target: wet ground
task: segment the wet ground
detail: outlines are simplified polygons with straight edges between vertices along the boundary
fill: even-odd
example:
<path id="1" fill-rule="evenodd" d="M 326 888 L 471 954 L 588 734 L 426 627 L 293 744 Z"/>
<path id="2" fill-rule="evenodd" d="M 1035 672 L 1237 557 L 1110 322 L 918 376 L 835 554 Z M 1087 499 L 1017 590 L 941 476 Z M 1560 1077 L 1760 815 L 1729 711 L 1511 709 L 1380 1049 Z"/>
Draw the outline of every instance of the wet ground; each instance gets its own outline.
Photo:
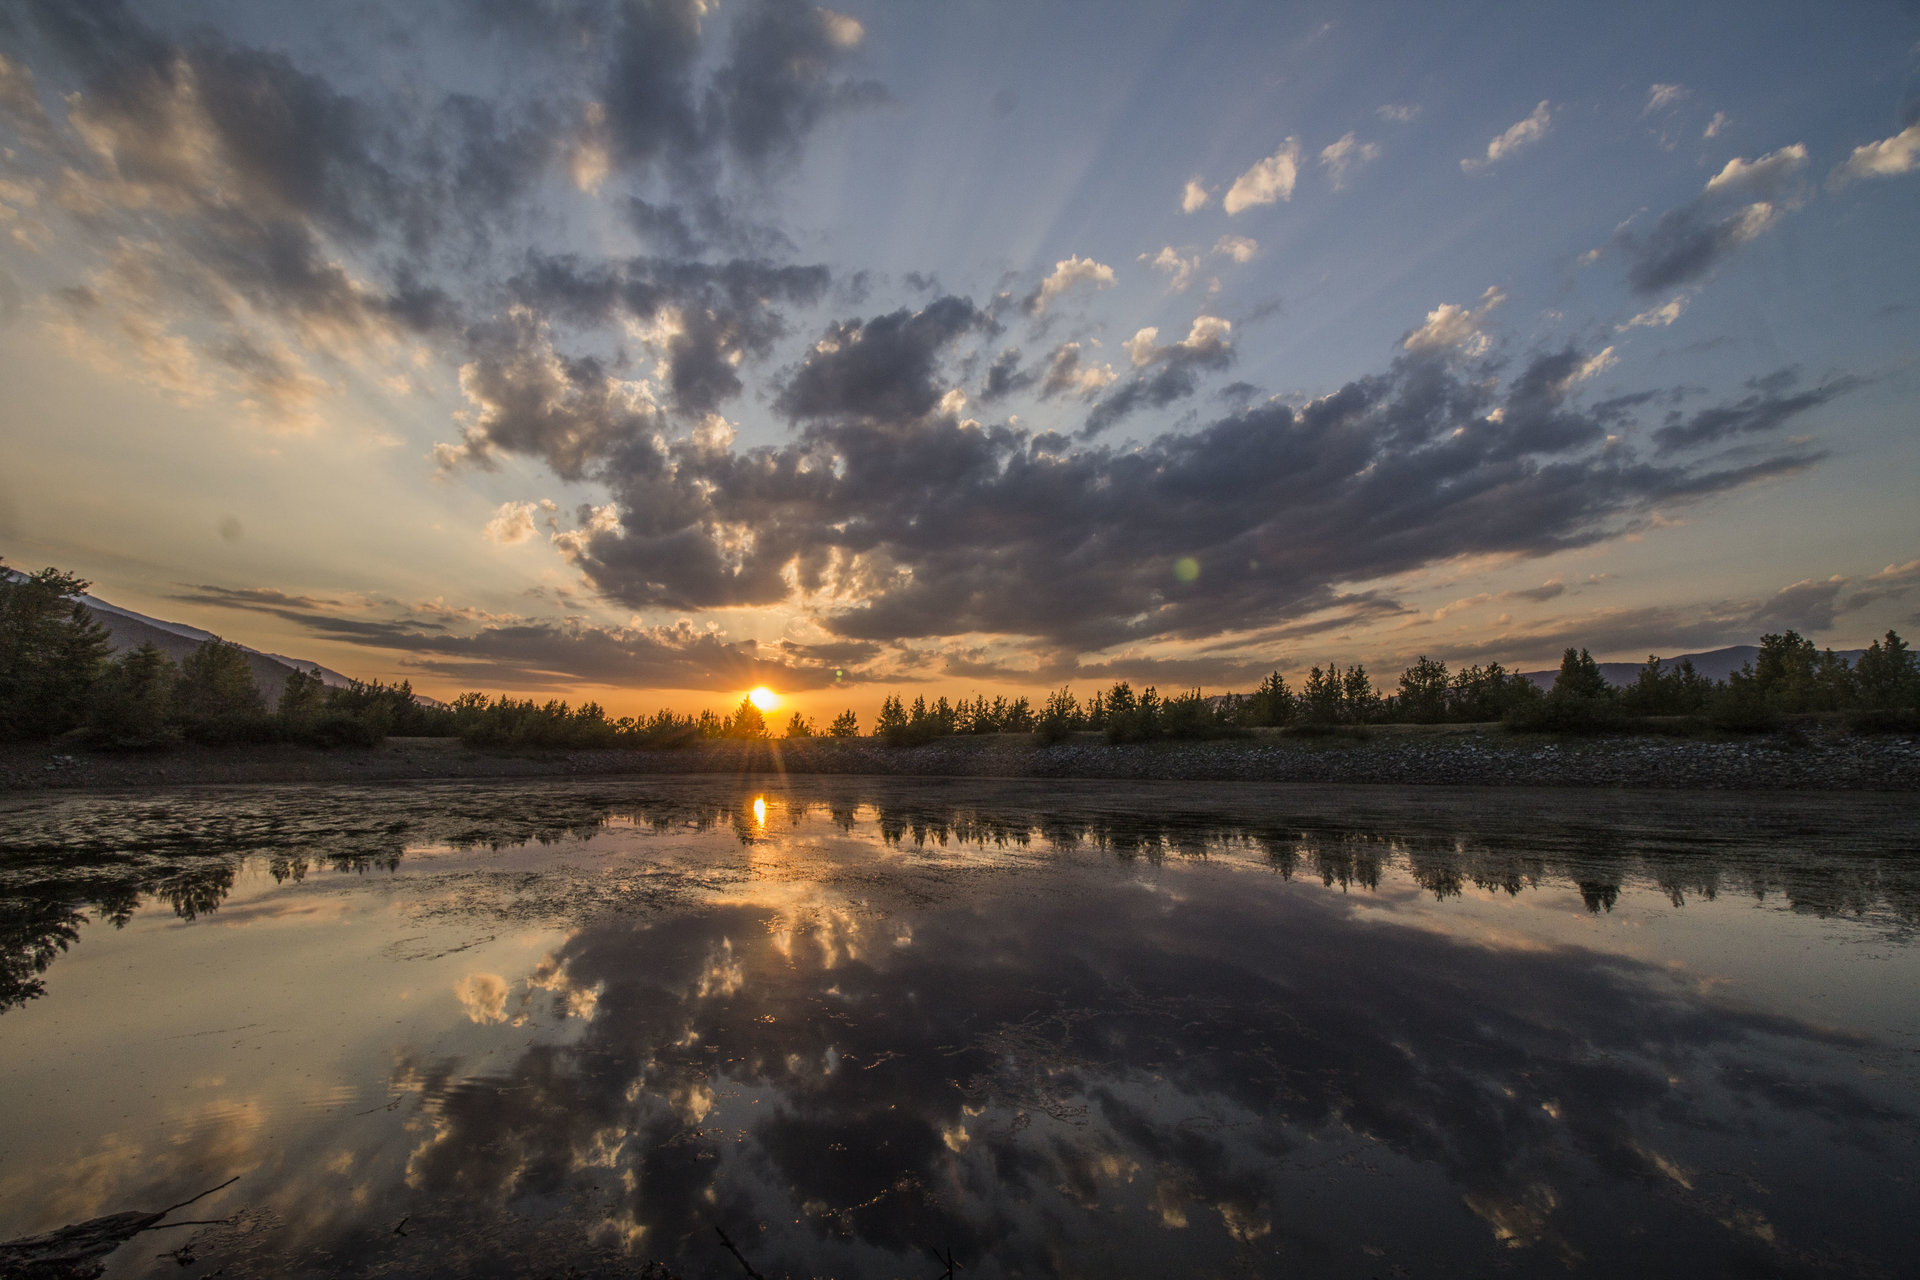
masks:
<path id="1" fill-rule="evenodd" d="M 656 778 L 11 797 L 0 807 L 0 1241 L 128 1210 L 153 1211 L 238 1178 L 184 1212 L 208 1224 L 136 1235 L 106 1256 L 107 1275 L 943 1275 L 949 1255 L 965 1275 L 1902 1275 L 1920 1245 L 1914 1168 L 1920 1151 L 1920 811 L 1907 797 L 795 778 L 785 784 Z"/>

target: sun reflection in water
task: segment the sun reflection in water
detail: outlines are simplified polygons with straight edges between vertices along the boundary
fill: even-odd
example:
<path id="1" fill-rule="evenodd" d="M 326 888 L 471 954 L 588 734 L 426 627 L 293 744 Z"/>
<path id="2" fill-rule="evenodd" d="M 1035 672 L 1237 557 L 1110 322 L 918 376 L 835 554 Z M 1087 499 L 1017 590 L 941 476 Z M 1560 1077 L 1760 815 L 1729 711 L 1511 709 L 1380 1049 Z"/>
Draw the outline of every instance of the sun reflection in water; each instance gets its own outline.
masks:
<path id="1" fill-rule="evenodd" d="M 766 822 L 767 806 L 765 798 L 757 796 L 753 801 L 752 806 L 755 822 L 757 827 L 764 829 Z"/>

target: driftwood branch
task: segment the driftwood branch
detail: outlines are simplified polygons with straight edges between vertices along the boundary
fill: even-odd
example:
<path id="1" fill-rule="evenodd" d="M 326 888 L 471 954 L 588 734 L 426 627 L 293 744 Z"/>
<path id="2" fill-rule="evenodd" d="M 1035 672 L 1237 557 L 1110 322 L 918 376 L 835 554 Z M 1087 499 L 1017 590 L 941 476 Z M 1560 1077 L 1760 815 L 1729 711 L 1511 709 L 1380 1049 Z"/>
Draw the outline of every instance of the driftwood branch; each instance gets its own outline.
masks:
<path id="1" fill-rule="evenodd" d="M 735 1258 L 751 1280 L 766 1280 L 762 1275 L 755 1269 L 718 1224 L 715 1224 L 715 1230 L 722 1244 Z"/>
<path id="2" fill-rule="evenodd" d="M 130 1211 L 100 1217 L 36 1236 L 0 1242 L 0 1275 L 28 1280 L 86 1280 L 101 1274 L 106 1257 L 142 1232 L 180 1226 L 216 1225 L 229 1220 L 189 1221 L 162 1224 L 160 1220 L 170 1213 L 220 1191 L 240 1180 L 236 1177 L 158 1212 Z M 191 1244 L 165 1255 L 179 1260 L 191 1258 Z"/>

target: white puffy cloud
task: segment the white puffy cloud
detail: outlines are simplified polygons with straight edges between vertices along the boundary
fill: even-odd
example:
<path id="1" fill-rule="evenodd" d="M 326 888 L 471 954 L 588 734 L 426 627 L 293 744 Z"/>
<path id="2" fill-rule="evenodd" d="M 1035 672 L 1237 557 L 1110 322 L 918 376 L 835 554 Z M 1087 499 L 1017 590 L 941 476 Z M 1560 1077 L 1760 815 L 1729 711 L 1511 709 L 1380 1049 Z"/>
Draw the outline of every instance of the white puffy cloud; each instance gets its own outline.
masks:
<path id="1" fill-rule="evenodd" d="M 1192 178 L 1186 183 L 1182 193 L 1181 206 L 1183 212 L 1191 214 L 1206 206 L 1211 198 L 1211 193 L 1198 178 Z"/>
<path id="2" fill-rule="evenodd" d="M 1378 157 L 1380 149 L 1376 143 L 1359 143 L 1354 132 L 1349 131 L 1342 138 L 1322 149 L 1320 156 L 1320 163 L 1330 171 L 1333 187 L 1337 190 L 1343 187 L 1348 170 L 1370 162 Z"/>
<path id="3" fill-rule="evenodd" d="M 1231 323 L 1224 318 L 1203 314 L 1195 318 L 1187 336 L 1176 343 L 1164 345 L 1158 344 L 1159 328 L 1143 327 L 1121 345 L 1136 368 L 1172 360 L 1189 359 L 1230 350 Z"/>
<path id="4" fill-rule="evenodd" d="M 1584 361 L 1576 369 L 1571 377 L 1572 382 L 1584 381 L 1599 375 L 1617 363 L 1614 347 L 1608 346 Z"/>
<path id="5" fill-rule="evenodd" d="M 1171 245 L 1165 246 L 1155 255 L 1141 254 L 1138 259 L 1155 269 L 1168 272 L 1171 276 L 1170 287 L 1177 291 L 1184 291 L 1190 284 L 1195 273 L 1199 268 L 1201 260 L 1198 254 L 1184 255 Z"/>
<path id="6" fill-rule="evenodd" d="M 1725 111 L 1716 111 L 1703 132 L 1703 138 L 1710 140 L 1722 133 L 1731 122 L 1731 118 Z"/>
<path id="7" fill-rule="evenodd" d="M 537 534 L 536 519 L 537 513 L 546 513 L 549 526 L 558 507 L 551 500 L 543 499 L 538 501 L 504 502 L 484 527 L 483 534 L 489 540 L 504 546 L 518 545 L 532 539 Z"/>
<path id="8" fill-rule="evenodd" d="M 1685 310 L 1690 300 L 1686 294 L 1676 296 L 1663 305 L 1641 312 L 1620 326 L 1623 329 L 1637 327 L 1666 327 L 1674 323 Z"/>
<path id="9" fill-rule="evenodd" d="M 1042 389 L 1042 398 L 1049 398 L 1055 395 L 1090 396 L 1114 382 L 1117 375 L 1109 363 L 1096 365 L 1082 361 L 1080 342 L 1066 342 L 1054 351 Z"/>
<path id="10" fill-rule="evenodd" d="M 1408 335 L 1402 346 L 1408 351 L 1432 351 L 1453 348 L 1473 358 L 1485 353 L 1490 344 L 1482 329 L 1483 323 L 1492 310 L 1505 300 L 1506 295 L 1496 287 L 1491 287 L 1483 294 L 1479 308 L 1470 309 L 1451 303 L 1443 304 L 1429 312 L 1423 325 Z"/>
<path id="11" fill-rule="evenodd" d="M 1135 366 L 1143 366 L 1151 362 L 1153 354 L 1157 350 L 1158 328 L 1150 326 L 1141 328 L 1133 337 L 1123 342 L 1122 346 Z"/>
<path id="12" fill-rule="evenodd" d="M 1042 313 L 1052 299 L 1077 286 L 1088 285 L 1097 289 L 1111 287 L 1116 282 L 1113 269 L 1090 258 L 1071 256 L 1056 263 L 1054 270 L 1042 281 L 1031 303 L 1030 310 L 1036 315 Z"/>
<path id="13" fill-rule="evenodd" d="M 1230 216 L 1252 207 L 1290 199 L 1297 179 L 1300 147 L 1297 139 L 1290 137 L 1274 154 L 1258 162 L 1237 178 L 1223 200 L 1223 207 Z"/>
<path id="14" fill-rule="evenodd" d="M 1688 90 L 1682 85 L 1675 83 L 1657 83 L 1650 86 L 1647 101 L 1643 109 L 1642 116 L 1650 115 L 1688 96 Z"/>
<path id="15" fill-rule="evenodd" d="M 1899 133 L 1883 140 L 1857 147 L 1846 162 L 1834 171 L 1832 185 L 1839 186 L 1856 179 L 1896 176 L 1911 172 L 1920 166 L 1920 121 Z"/>
<path id="16" fill-rule="evenodd" d="M 1229 257 L 1237 264 L 1244 264 L 1252 260 L 1259 252 L 1259 245 L 1257 241 L 1249 237 L 1228 234 L 1219 238 L 1214 245 L 1214 253 Z"/>
<path id="17" fill-rule="evenodd" d="M 860 44 L 866 32 L 863 24 L 853 17 L 822 8 L 819 12 L 823 30 L 832 44 L 841 49 L 850 49 Z"/>
<path id="18" fill-rule="evenodd" d="M 1809 155 L 1805 143 L 1796 143 L 1750 161 L 1737 157 L 1732 158 L 1706 185 L 1706 192 L 1715 194 L 1753 192 L 1772 194 L 1788 179 L 1805 167 Z"/>
<path id="19" fill-rule="evenodd" d="M 1484 158 L 1469 157 L 1461 160 L 1461 169 L 1470 172 L 1491 165 L 1518 150 L 1537 142 L 1549 130 L 1551 123 L 1550 101 L 1542 100 L 1529 116 L 1511 126 L 1488 142 Z"/>

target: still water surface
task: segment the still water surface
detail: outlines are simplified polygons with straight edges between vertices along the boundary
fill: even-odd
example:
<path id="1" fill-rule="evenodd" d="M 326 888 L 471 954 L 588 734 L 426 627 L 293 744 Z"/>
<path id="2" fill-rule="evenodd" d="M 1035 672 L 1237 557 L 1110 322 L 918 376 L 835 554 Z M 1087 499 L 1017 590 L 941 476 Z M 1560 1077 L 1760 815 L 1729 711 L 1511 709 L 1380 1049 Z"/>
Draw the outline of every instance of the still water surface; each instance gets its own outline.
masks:
<path id="1" fill-rule="evenodd" d="M 1920 815 L 1909 798 L 830 780 L 656 780 L 607 783 L 231 790 L 8 800 L 0 812 L 0 1241 L 127 1209 L 156 1209 L 238 1176 L 189 1212 L 215 1224 L 138 1236 L 109 1257 L 107 1275 L 746 1275 L 720 1231 L 760 1275 L 941 1276 L 948 1250 L 967 1275 L 1901 1275 L 1920 1252 Z"/>

